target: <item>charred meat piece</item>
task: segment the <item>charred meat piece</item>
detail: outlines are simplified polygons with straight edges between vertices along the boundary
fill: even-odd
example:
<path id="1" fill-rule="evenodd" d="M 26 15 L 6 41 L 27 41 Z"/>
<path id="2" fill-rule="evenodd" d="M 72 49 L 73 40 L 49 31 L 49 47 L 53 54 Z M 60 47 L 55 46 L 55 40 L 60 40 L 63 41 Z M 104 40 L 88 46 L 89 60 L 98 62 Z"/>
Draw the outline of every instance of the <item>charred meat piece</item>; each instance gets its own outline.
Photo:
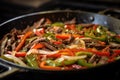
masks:
<path id="1" fill-rule="evenodd" d="M 115 43 L 111 42 L 110 43 L 110 48 L 113 49 L 120 49 L 120 44 Z"/>
<path id="2" fill-rule="evenodd" d="M 93 56 L 92 54 L 92 56 L 88 61 L 89 63 L 93 63 L 95 61 L 96 57 L 95 53 Z"/>
<path id="3" fill-rule="evenodd" d="M 73 18 L 72 20 L 64 22 L 64 24 L 75 24 L 76 22 L 76 18 Z"/>
<path id="4" fill-rule="evenodd" d="M 107 58 L 103 56 L 103 58 L 102 56 L 98 63 L 101 64 L 106 64 L 107 62 Z"/>
<path id="5" fill-rule="evenodd" d="M 63 40 L 64 45 L 65 44 L 70 44 L 73 40 L 74 42 L 74 37 L 72 35 L 67 39 Z"/>
<path id="6" fill-rule="evenodd" d="M 46 40 L 47 39 L 43 38 L 39 37 L 41 38 L 36 38 L 28 42 L 30 43 L 26 44 L 25 48 L 26 48 L 30 49 L 34 44 L 46 41 Z"/>
<path id="7" fill-rule="evenodd" d="M 80 26 L 85 27 L 91 27 L 95 24 L 79 24 Z"/>
<path id="8" fill-rule="evenodd" d="M 45 45 L 45 47 L 53 51 L 57 50 L 57 48 L 56 48 L 49 43 L 47 42 L 40 42 Z"/>

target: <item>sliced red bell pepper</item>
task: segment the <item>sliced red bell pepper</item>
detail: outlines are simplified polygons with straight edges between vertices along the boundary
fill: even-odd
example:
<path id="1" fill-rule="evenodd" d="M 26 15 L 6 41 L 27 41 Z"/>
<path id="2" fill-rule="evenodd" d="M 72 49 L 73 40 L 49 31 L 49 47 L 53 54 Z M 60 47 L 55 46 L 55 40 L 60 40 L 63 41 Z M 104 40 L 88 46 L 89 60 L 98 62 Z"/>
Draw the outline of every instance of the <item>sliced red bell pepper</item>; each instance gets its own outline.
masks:
<path id="1" fill-rule="evenodd" d="M 69 67 L 59 67 L 46 65 L 46 62 L 44 61 L 42 61 L 39 65 L 41 69 L 50 70 L 71 70 L 73 68 Z"/>
<path id="2" fill-rule="evenodd" d="M 66 49 L 61 50 L 57 53 L 60 53 L 62 55 L 74 56 L 74 54 L 71 50 L 66 48 Z"/>
<path id="3" fill-rule="evenodd" d="M 51 54 L 47 55 L 47 57 L 52 58 L 57 58 L 61 56 L 62 55 L 74 56 L 74 53 L 69 49 L 62 49 L 64 50 L 59 50 L 59 52 L 54 54 Z"/>
<path id="4" fill-rule="evenodd" d="M 113 50 L 113 53 L 110 57 L 108 61 L 108 62 L 112 62 L 115 61 L 116 56 L 120 55 L 120 50 Z"/>
<path id="5" fill-rule="evenodd" d="M 83 38 L 84 36 L 83 35 L 73 34 L 73 37 L 76 38 Z"/>
<path id="6" fill-rule="evenodd" d="M 112 54 L 111 58 L 115 58 L 116 56 L 120 55 L 120 50 L 113 50 L 113 54 Z"/>
<path id="7" fill-rule="evenodd" d="M 43 47 L 45 46 L 43 44 L 39 43 L 34 45 L 33 44 L 32 49 L 44 48 Z"/>
<path id="8" fill-rule="evenodd" d="M 75 24 L 67 24 L 66 23 L 65 28 L 71 30 L 75 30 Z"/>
<path id="9" fill-rule="evenodd" d="M 70 36 L 70 34 L 56 34 L 56 38 L 61 39 L 68 39 Z"/>
<path id="10" fill-rule="evenodd" d="M 114 53 L 119 53 L 120 55 L 120 50 L 113 50 Z"/>
<path id="11" fill-rule="evenodd" d="M 110 58 L 109 57 L 108 62 L 112 62 L 115 61 L 115 58 Z"/>
<path id="12" fill-rule="evenodd" d="M 62 42 L 60 41 L 54 41 L 53 43 L 56 45 L 62 44 Z"/>
<path id="13" fill-rule="evenodd" d="M 30 35 L 34 32 L 30 31 L 26 33 L 25 34 L 21 39 L 20 43 L 18 45 L 15 49 L 15 51 L 19 51 L 22 47 L 24 45 L 25 41 L 29 36 L 30 38 Z"/>
<path id="14" fill-rule="evenodd" d="M 81 49 L 71 49 L 71 51 L 73 51 L 75 53 L 81 51 L 91 52 L 98 55 L 103 56 L 110 56 L 110 53 L 108 52 L 102 52 L 97 50 L 89 49 L 83 49 L 79 48 Z"/>
<path id="15" fill-rule="evenodd" d="M 70 38 L 72 36 L 75 38 L 83 38 L 84 36 L 83 35 L 73 34 L 56 34 L 56 38 L 60 39 L 64 39 L 62 40 Z"/>
<path id="16" fill-rule="evenodd" d="M 61 56 L 61 54 L 59 53 L 54 53 L 56 54 L 50 54 L 46 56 L 49 58 L 57 58 Z"/>
<path id="17" fill-rule="evenodd" d="M 95 54 L 102 56 L 108 56 L 109 58 L 110 54 L 109 52 L 105 52 L 93 51 Z"/>
<path id="18" fill-rule="evenodd" d="M 26 52 L 16 52 L 15 56 L 18 57 L 25 57 L 26 56 Z"/>

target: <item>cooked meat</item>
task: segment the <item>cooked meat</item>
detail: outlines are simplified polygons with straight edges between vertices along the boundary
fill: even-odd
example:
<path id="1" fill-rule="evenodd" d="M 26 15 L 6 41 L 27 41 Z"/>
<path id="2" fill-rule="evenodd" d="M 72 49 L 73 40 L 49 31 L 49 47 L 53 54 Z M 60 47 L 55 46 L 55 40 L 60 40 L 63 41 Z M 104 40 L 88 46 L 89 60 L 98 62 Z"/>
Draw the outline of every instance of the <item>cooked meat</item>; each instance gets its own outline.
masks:
<path id="1" fill-rule="evenodd" d="M 39 20 L 39 21 L 34 23 L 33 26 L 28 26 L 23 30 L 12 29 L 9 33 L 4 36 L 0 43 L 1 47 L 0 46 L 1 55 L 0 57 L 11 61 L 24 66 L 26 65 L 35 68 L 46 68 L 51 70 L 56 69 L 60 70 L 73 69 L 80 69 L 92 67 L 102 64 L 105 64 L 110 62 L 108 60 L 109 58 L 113 60 L 119 59 L 120 55 L 119 53 L 120 51 L 120 37 L 119 35 L 109 31 L 103 26 L 96 24 L 87 24 L 85 23 L 77 24 L 75 18 L 69 21 L 59 22 L 61 21 L 52 23 L 48 18 L 43 18 Z"/>
<path id="2" fill-rule="evenodd" d="M 93 63 L 95 60 L 97 56 L 98 55 L 93 54 L 95 55 L 91 55 L 93 56 L 88 60 L 89 63 Z"/>
<path id="3" fill-rule="evenodd" d="M 64 45 L 65 44 L 69 44 L 73 42 L 72 41 L 74 40 L 74 37 L 72 35 L 67 39 L 63 40 Z"/>
<path id="4" fill-rule="evenodd" d="M 79 24 L 80 26 L 87 27 L 91 27 L 95 24 Z"/>
<path id="5" fill-rule="evenodd" d="M 107 58 L 103 56 L 103 58 L 102 56 L 98 63 L 99 64 L 106 64 L 107 62 Z"/>
<path id="6" fill-rule="evenodd" d="M 45 45 L 45 47 L 53 51 L 58 50 L 56 48 L 49 43 L 47 42 L 40 42 Z"/>

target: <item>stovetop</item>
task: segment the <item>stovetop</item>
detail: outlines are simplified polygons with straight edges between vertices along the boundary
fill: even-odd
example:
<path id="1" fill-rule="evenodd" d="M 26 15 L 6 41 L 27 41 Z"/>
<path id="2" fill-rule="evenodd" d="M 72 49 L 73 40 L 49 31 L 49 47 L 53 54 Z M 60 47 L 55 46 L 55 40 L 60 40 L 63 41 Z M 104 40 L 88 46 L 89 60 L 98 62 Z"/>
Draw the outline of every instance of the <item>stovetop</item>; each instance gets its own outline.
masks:
<path id="1" fill-rule="evenodd" d="M 56 10 L 78 10 L 92 12 L 102 14 L 109 16 L 112 16 L 116 18 L 120 19 L 120 6 L 119 8 L 120 1 L 118 0 L 114 1 L 114 2 L 111 0 L 110 1 L 109 3 L 108 0 L 98 0 L 94 1 L 94 0 L 93 1 L 89 0 L 86 2 L 82 0 L 80 1 L 82 2 L 75 0 L 51 0 L 37 7 L 29 6 L 21 5 L 19 4 L 18 6 L 18 4 L 6 2 L 2 0 L 1 2 L 0 0 L 0 23 L 1 23 L 7 20 L 21 15 L 30 13 L 35 12 L 41 11 Z M 116 79 L 113 79 L 116 80 L 118 78 L 119 78 L 118 80 L 120 80 L 119 76 L 120 76 L 120 72 L 116 72 L 115 76 L 116 74 Z M 0 73 L 6 70 L 5 68 L 0 66 Z"/>

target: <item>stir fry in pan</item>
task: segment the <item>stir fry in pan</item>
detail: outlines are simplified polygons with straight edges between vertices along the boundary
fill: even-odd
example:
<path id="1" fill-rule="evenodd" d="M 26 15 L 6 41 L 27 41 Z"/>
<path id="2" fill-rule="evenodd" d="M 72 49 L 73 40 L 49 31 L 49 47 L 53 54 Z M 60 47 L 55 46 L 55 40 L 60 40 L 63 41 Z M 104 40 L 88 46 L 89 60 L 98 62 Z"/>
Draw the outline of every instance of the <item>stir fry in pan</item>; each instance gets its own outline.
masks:
<path id="1" fill-rule="evenodd" d="M 65 70 L 82 69 L 89 68 L 109 63 L 119 59 L 120 57 L 120 35 L 110 31 L 105 27 L 101 25 L 97 24 L 85 24 L 87 23 L 82 24 L 78 24 L 75 19 L 70 20 L 72 21 L 60 22 L 52 22 L 51 20 L 44 18 L 42 18 L 32 26 L 30 28 L 29 26 L 24 30 L 22 30 L 12 29 L 10 33 L 6 34 L 0 43 L 1 44 L 0 49 L 1 54 L 1 58 L 15 63 L 25 67 L 29 67 L 37 69 L 54 70 Z"/>

